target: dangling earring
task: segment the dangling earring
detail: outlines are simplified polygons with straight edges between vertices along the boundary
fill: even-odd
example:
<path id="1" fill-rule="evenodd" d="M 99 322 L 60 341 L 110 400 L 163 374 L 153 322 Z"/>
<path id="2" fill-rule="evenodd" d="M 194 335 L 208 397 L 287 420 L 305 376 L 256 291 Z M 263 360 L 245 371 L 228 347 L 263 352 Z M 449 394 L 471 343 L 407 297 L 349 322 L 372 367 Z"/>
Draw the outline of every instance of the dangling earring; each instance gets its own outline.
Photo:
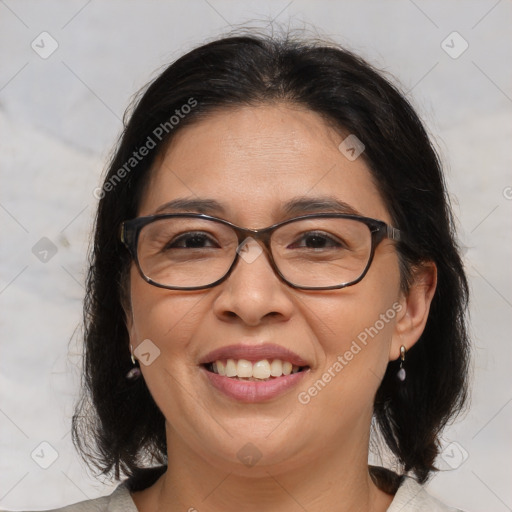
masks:
<path id="1" fill-rule="evenodd" d="M 136 365 L 136 361 L 133 354 L 133 348 L 131 344 L 130 346 L 131 356 L 131 360 L 134 367 L 129 370 L 126 375 L 126 379 L 132 382 L 135 381 L 140 378 L 141 374 L 141 372 L 140 368 Z"/>
<path id="2" fill-rule="evenodd" d="M 406 371 L 404 367 L 403 367 L 405 360 L 406 348 L 403 344 L 400 348 L 400 367 L 397 373 L 397 377 L 401 382 L 405 381 L 406 377 Z"/>

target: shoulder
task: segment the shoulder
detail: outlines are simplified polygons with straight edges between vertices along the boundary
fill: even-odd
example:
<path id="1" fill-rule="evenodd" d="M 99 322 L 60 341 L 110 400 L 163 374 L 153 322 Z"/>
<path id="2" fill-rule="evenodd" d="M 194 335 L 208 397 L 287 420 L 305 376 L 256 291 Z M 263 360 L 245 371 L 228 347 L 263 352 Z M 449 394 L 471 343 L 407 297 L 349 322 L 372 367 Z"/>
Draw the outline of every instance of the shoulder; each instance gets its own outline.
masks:
<path id="1" fill-rule="evenodd" d="M 408 477 L 404 477 L 387 512 L 463 512 L 458 509 L 453 508 L 446 505 L 427 493 L 423 486 L 419 484 L 412 478 Z"/>
<path id="2" fill-rule="evenodd" d="M 117 486 L 113 493 L 109 495 L 94 499 L 80 502 L 60 508 L 44 511 L 45 512 L 138 512 L 134 502 L 131 497 L 130 492 L 125 482 L 123 482 Z"/>
<path id="3" fill-rule="evenodd" d="M 133 475 L 121 482 L 110 495 L 90 500 L 80 502 L 60 508 L 43 511 L 41 512 L 139 512 L 132 498 L 130 493 L 142 490 L 154 484 L 157 479 L 166 471 L 167 465 L 147 468 L 138 468 Z M 8 512 L 1 509 L 0 512 Z"/>

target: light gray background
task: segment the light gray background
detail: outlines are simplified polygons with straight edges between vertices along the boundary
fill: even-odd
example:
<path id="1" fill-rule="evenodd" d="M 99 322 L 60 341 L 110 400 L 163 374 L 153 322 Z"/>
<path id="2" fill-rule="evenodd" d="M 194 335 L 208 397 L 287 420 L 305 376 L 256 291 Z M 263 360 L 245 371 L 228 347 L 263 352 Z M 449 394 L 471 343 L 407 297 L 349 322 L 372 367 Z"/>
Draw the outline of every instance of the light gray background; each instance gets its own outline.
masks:
<path id="1" fill-rule="evenodd" d="M 363 55 L 376 65 L 396 76 L 429 127 L 444 161 L 472 288 L 472 333 L 474 341 L 473 396 L 471 410 L 444 433 L 446 449 L 440 463 L 444 470 L 435 476 L 428 489 L 447 503 L 472 511 L 512 511 L 511 470 L 512 389 L 510 385 L 511 249 L 512 178 L 510 173 L 512 132 L 511 1 L 452 2 L 413 0 L 379 2 L 325 1 L 232 2 L 223 0 L 166 1 L 73 1 L 65 2 L 0 0 L 0 165 L 1 173 L 0 206 L 1 239 L 0 304 L 1 346 L 0 371 L 1 401 L 0 507 L 14 509 L 44 509 L 110 493 L 115 484 L 98 481 L 85 471 L 74 451 L 69 434 L 70 422 L 79 382 L 80 345 L 75 341 L 67 345 L 80 321 L 86 252 L 96 201 L 91 191 L 98 186 L 108 155 L 121 128 L 121 117 L 132 95 L 163 66 L 194 46 L 249 20 L 265 20 L 293 27 L 310 26 Z M 44 60 L 31 47 L 32 40 L 42 48 L 40 33 L 46 31 L 59 43 L 56 51 Z M 58 251 L 46 263 L 37 258 L 31 248 L 43 237 L 50 239 Z M 46 470 L 39 466 L 52 462 L 53 449 L 59 456 Z M 457 58 L 451 58 L 462 49 L 466 40 L 470 47 Z M 44 41 L 45 52 L 50 48 L 49 38 Z M 449 36 L 455 30 L 463 37 Z"/>

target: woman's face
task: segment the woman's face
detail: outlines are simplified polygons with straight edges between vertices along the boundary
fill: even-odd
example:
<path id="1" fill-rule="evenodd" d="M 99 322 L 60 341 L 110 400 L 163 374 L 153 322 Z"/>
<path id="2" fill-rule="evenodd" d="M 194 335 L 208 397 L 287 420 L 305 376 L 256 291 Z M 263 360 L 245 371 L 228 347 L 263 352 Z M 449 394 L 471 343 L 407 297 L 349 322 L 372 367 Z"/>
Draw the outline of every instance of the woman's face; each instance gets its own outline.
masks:
<path id="1" fill-rule="evenodd" d="M 378 246 L 370 271 L 359 284 L 335 291 L 302 291 L 289 287 L 275 275 L 264 252 L 238 262 L 229 278 L 214 288 L 197 291 L 164 290 L 144 282 L 133 264 L 130 277 L 131 311 L 127 313 L 131 342 L 134 349 L 145 339 L 151 364 L 140 364 L 144 379 L 166 419 L 169 452 L 208 461 L 212 465 L 228 471 L 254 475 L 271 466 L 277 472 L 332 457 L 340 450 L 366 456 L 373 401 L 389 360 L 397 358 L 399 343 L 396 326 L 403 306 L 397 254 L 392 242 L 385 240 Z M 247 228 L 263 228 L 291 217 L 284 207 L 294 201 L 312 200 L 318 204 L 327 199 L 345 203 L 361 215 L 391 223 L 390 216 L 362 158 L 351 161 L 337 148 L 344 138 L 327 125 L 317 113 L 286 105 L 266 105 L 219 112 L 178 132 L 166 152 L 157 160 L 138 212 L 139 216 L 153 215 L 165 204 L 178 199 L 216 201 L 220 209 L 185 209 L 189 212 L 206 213 Z M 291 351 L 309 367 L 276 394 L 252 398 L 235 382 L 236 397 L 215 386 L 203 363 L 213 351 L 229 347 L 221 359 L 227 359 L 231 350 L 234 359 L 259 358 L 258 348 L 271 345 L 269 355 L 276 347 Z M 292 215 L 334 211 L 312 206 Z"/>

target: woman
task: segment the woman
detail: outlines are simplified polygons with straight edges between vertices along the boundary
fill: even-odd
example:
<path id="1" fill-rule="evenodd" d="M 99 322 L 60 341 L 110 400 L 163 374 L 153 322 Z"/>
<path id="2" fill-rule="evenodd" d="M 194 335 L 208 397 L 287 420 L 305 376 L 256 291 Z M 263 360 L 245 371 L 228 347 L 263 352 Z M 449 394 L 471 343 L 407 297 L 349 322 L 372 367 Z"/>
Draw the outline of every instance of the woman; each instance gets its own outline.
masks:
<path id="1" fill-rule="evenodd" d="M 127 477 L 110 496 L 71 506 L 65 511 L 256 510 L 418 511 L 452 510 L 428 495 L 422 487 L 435 467 L 441 429 L 465 403 L 468 349 L 465 321 L 467 283 L 454 239 L 451 215 L 439 161 L 417 115 L 401 94 L 363 60 L 329 43 L 250 36 L 224 38 L 194 49 L 171 65 L 149 86 L 133 109 L 102 188 L 95 191 L 100 199 L 85 305 L 85 393 L 73 420 L 74 441 L 86 460 L 104 474 Z M 370 434 L 395 457 L 394 471 L 368 465 Z"/>

